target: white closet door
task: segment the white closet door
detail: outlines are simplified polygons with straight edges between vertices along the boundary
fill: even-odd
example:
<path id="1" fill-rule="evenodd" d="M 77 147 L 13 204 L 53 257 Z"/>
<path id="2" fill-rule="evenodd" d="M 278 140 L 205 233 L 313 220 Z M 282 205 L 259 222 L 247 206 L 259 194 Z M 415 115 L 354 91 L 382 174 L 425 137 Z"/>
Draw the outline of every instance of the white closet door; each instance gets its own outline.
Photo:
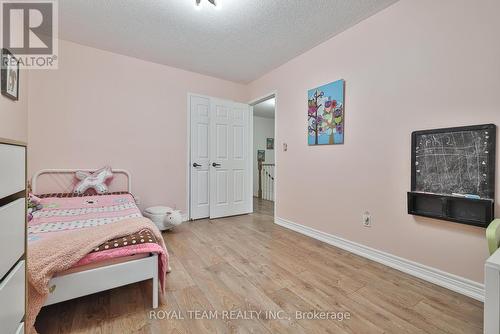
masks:
<path id="1" fill-rule="evenodd" d="M 190 163 L 190 211 L 191 219 L 197 219 L 209 217 L 210 213 L 209 190 L 209 175 L 210 149 L 209 145 L 210 139 L 209 135 L 210 131 L 210 99 L 196 96 L 190 96 L 190 114 L 191 112 L 190 130 L 191 136 Z"/>
<path id="2" fill-rule="evenodd" d="M 252 200 L 251 185 L 252 177 L 250 160 L 250 109 L 249 105 L 216 99 L 210 99 L 211 110 L 210 115 L 210 198 L 210 218 L 215 218 L 248 213 L 252 211 Z"/>

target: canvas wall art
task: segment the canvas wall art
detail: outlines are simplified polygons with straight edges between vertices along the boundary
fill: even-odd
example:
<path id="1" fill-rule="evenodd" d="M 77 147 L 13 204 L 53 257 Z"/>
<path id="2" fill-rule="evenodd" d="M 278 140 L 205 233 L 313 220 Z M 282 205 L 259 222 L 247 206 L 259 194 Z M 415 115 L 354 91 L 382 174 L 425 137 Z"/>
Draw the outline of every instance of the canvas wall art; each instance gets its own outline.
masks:
<path id="1" fill-rule="evenodd" d="M 344 130 L 345 112 L 344 108 L 345 90 L 345 80 L 340 80 L 312 89 L 308 91 L 308 145 L 331 145 L 344 143 Z"/>
<path id="2" fill-rule="evenodd" d="M 266 141 L 266 149 L 271 150 L 275 149 L 274 148 L 274 138 L 267 138 Z"/>
<path id="3" fill-rule="evenodd" d="M 265 150 L 258 150 L 257 153 L 257 160 L 260 161 L 264 162 L 265 160 Z"/>

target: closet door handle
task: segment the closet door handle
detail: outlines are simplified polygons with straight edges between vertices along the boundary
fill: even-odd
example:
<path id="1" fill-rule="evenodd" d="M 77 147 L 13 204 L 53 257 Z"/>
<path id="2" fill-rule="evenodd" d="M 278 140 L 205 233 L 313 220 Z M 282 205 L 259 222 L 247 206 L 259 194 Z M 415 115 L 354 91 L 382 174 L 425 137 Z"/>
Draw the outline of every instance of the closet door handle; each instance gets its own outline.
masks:
<path id="1" fill-rule="evenodd" d="M 218 163 L 213 162 L 215 163 L 212 163 L 212 166 L 216 168 L 220 167 L 222 165 Z"/>
<path id="2" fill-rule="evenodd" d="M 198 168 L 196 167 L 201 167 L 203 166 L 197 163 L 193 163 L 193 167 Z"/>

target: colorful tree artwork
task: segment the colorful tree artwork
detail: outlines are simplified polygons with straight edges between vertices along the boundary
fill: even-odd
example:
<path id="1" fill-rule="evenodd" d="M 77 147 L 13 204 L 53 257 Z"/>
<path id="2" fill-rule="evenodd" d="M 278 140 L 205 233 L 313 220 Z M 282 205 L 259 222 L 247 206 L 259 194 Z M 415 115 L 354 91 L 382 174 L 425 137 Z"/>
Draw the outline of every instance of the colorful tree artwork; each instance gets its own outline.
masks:
<path id="1" fill-rule="evenodd" d="M 308 145 L 323 145 L 344 144 L 344 116 L 345 80 L 339 80 L 308 91 Z"/>

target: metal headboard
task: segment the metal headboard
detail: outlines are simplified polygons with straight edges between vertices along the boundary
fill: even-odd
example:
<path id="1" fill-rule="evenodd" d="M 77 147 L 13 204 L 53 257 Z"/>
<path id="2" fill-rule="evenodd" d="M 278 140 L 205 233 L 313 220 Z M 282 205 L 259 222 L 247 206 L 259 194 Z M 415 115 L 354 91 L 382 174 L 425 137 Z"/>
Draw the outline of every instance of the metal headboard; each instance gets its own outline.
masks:
<path id="1" fill-rule="evenodd" d="M 38 179 L 41 175 L 48 174 L 73 174 L 78 171 L 93 172 L 99 169 L 44 169 L 35 173 L 32 178 L 32 183 L 31 185 L 33 194 L 37 194 L 37 183 Z M 127 178 L 127 190 L 130 194 L 132 192 L 131 183 L 131 174 L 127 170 L 121 169 L 112 169 L 113 174 L 124 174 Z"/>

